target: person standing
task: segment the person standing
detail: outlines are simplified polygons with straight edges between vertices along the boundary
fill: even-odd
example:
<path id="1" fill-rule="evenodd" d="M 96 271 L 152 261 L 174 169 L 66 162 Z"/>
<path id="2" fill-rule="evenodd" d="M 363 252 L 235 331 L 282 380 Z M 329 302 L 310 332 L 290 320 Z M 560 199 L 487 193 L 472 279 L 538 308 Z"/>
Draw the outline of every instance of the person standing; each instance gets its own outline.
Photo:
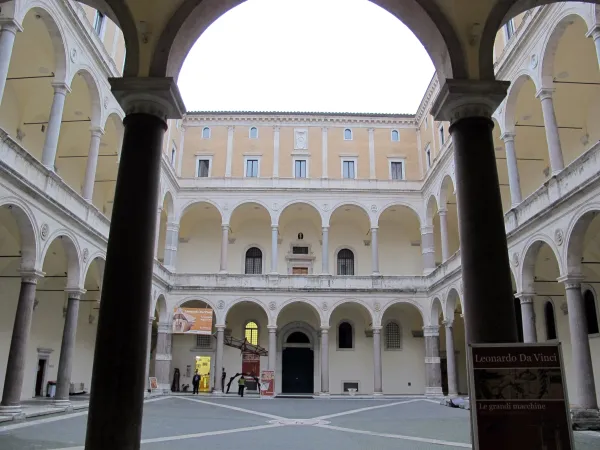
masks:
<path id="1" fill-rule="evenodd" d="M 242 397 L 244 396 L 245 382 L 245 378 L 243 374 L 242 374 L 239 379 L 238 382 L 238 395 Z"/>
<path id="2" fill-rule="evenodd" d="M 198 394 L 199 390 L 200 379 L 200 375 L 199 375 L 197 370 L 196 370 L 192 380 L 193 390 L 193 394 Z"/>
<path id="3" fill-rule="evenodd" d="M 225 392 L 225 388 L 226 372 L 224 367 L 223 366 L 221 380 L 222 392 Z"/>

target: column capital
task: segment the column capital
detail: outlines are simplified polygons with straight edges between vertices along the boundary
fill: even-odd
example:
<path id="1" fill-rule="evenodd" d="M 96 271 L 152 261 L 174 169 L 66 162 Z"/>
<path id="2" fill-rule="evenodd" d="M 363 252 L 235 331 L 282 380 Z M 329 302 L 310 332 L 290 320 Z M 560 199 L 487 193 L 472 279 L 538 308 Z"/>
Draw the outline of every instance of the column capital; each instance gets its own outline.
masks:
<path id="1" fill-rule="evenodd" d="M 367 129 L 369 134 L 373 134 L 374 132 L 374 128 L 372 127 L 370 127 Z"/>
<path id="2" fill-rule="evenodd" d="M 514 142 L 514 141 L 516 134 L 517 133 L 511 132 L 503 132 L 500 137 L 503 142 L 505 143 L 510 142 Z"/>
<path id="3" fill-rule="evenodd" d="M 105 134 L 105 130 L 102 127 L 98 126 L 93 126 L 91 127 L 90 128 L 90 132 L 92 137 L 101 137 Z"/>
<path id="4" fill-rule="evenodd" d="M 600 24 L 596 23 L 588 30 L 587 34 L 586 32 L 586 37 L 592 37 L 594 41 L 600 39 Z"/>
<path id="5" fill-rule="evenodd" d="M 581 289 L 581 283 L 584 279 L 584 276 L 577 274 L 569 274 L 557 278 L 558 282 L 564 283 L 566 289 Z"/>
<path id="6" fill-rule="evenodd" d="M 552 99 L 555 89 L 553 88 L 542 88 L 537 91 L 535 95 L 537 99 L 543 100 L 548 99 Z"/>
<path id="7" fill-rule="evenodd" d="M 66 288 L 65 291 L 69 299 L 75 299 L 80 300 L 82 295 L 83 295 L 87 292 L 85 289 L 79 288 Z"/>
<path id="8" fill-rule="evenodd" d="M 420 228 L 421 234 L 432 234 L 434 230 L 433 225 L 429 226 L 424 226 Z"/>
<path id="9" fill-rule="evenodd" d="M 330 329 L 330 326 L 322 326 L 321 325 L 320 330 L 322 333 L 326 333 L 327 334 Z"/>
<path id="10" fill-rule="evenodd" d="M 321 127 L 322 129 L 322 133 L 327 134 L 328 130 L 328 127 Z"/>
<path id="11" fill-rule="evenodd" d="M 269 331 L 269 333 L 274 333 L 276 332 L 278 327 L 276 326 L 278 325 L 268 325 L 267 327 Z"/>
<path id="12" fill-rule="evenodd" d="M 227 230 L 228 232 L 229 228 L 229 224 L 222 224 L 221 227 L 223 231 Z"/>
<path id="13" fill-rule="evenodd" d="M 424 333 L 424 337 L 438 337 L 439 335 L 439 326 L 435 325 L 428 325 L 430 326 L 425 326 L 423 327 Z"/>
<path id="14" fill-rule="evenodd" d="M 0 20 L 0 26 L 2 27 L 2 31 L 8 31 L 16 35 L 17 32 L 21 32 L 24 30 L 23 29 L 22 25 L 13 18 L 3 18 L 1 19 Z"/>
<path id="15" fill-rule="evenodd" d="M 31 284 L 37 284 L 37 283 L 39 279 L 44 277 L 45 273 L 44 272 L 33 269 L 31 270 L 20 270 L 21 278 L 22 282 L 28 283 Z"/>
<path id="16" fill-rule="evenodd" d="M 278 125 L 277 125 L 273 126 L 274 133 L 275 132 L 277 133 L 280 132 L 280 126 Z"/>
<path id="17" fill-rule="evenodd" d="M 375 231 L 375 232 L 377 231 L 379 227 L 377 226 L 371 226 L 370 229 L 371 231 Z"/>
<path id="18" fill-rule="evenodd" d="M 219 324 L 215 325 L 217 332 L 224 332 L 225 328 L 226 330 L 226 325 L 224 324 Z"/>
<path id="19" fill-rule="evenodd" d="M 372 329 L 373 333 L 376 334 L 380 334 L 381 330 L 382 330 L 382 326 L 373 326 Z"/>
<path id="20" fill-rule="evenodd" d="M 490 119 L 492 114 L 504 99 L 508 90 L 510 83 L 506 81 L 490 80 L 479 80 L 447 79 L 441 88 L 437 98 L 432 107 L 431 112 L 436 121 L 449 121 L 453 124 L 459 120 L 465 118 L 484 117 Z"/>
<path id="21" fill-rule="evenodd" d="M 536 294 L 531 292 L 519 292 L 514 295 L 514 297 L 519 299 L 520 300 L 520 304 L 526 304 L 533 303 L 533 299 Z"/>
<path id="22" fill-rule="evenodd" d="M 51 82 L 52 87 L 53 85 L 54 93 L 61 93 L 65 95 L 71 92 L 71 90 L 70 86 L 63 82 Z"/>
<path id="23" fill-rule="evenodd" d="M 111 86 L 113 94 L 127 115 L 136 113 L 152 115 L 166 122 L 167 119 L 181 119 L 185 111 L 185 106 L 176 83 L 172 77 L 120 77 L 118 78 L 109 78 L 109 82 Z"/>
<path id="24" fill-rule="evenodd" d="M 445 208 L 442 208 L 438 209 L 438 215 L 441 216 L 446 216 L 447 214 L 447 209 Z"/>
<path id="25" fill-rule="evenodd" d="M 452 328 L 453 326 L 454 320 L 445 320 L 441 323 L 447 328 Z"/>
<path id="26" fill-rule="evenodd" d="M 271 224 L 271 228 L 273 232 L 274 231 L 278 230 L 278 224 Z"/>
<path id="27" fill-rule="evenodd" d="M 227 127 L 228 133 L 233 133 L 233 132 L 235 128 L 235 126 L 231 125 L 230 125 Z"/>

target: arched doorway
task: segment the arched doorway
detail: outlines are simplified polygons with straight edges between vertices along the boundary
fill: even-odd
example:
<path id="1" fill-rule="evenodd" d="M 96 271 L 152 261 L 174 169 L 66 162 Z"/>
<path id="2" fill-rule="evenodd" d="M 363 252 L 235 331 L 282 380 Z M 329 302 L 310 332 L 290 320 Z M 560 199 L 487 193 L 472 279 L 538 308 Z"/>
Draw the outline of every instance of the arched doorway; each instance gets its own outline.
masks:
<path id="1" fill-rule="evenodd" d="M 314 354 L 313 345 L 308 335 L 303 330 L 292 330 L 285 338 L 283 345 L 282 358 L 282 393 L 287 394 L 314 394 Z"/>

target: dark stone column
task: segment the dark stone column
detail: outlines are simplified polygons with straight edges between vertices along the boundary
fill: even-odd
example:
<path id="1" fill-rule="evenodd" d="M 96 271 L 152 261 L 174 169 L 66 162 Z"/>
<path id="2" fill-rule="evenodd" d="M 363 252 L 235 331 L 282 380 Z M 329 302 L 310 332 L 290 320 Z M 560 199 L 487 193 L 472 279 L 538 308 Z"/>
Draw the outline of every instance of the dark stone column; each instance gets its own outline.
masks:
<path id="1" fill-rule="evenodd" d="M 492 134 L 493 125 L 491 114 L 505 97 L 509 82 L 498 81 L 474 81 L 448 79 L 442 88 L 433 108 L 437 120 L 449 120 L 451 124 L 450 130 L 453 140 L 457 187 L 456 185 L 461 245 L 461 257 L 464 300 L 465 320 L 467 343 L 500 343 L 517 341 L 517 334 L 507 244 Z"/>
<path id="2" fill-rule="evenodd" d="M 148 312 L 150 308 L 159 181 L 162 147 L 167 118 L 180 118 L 184 108 L 173 78 L 116 78 L 110 80 L 114 95 L 120 102 L 126 114 L 124 135 L 109 236 L 98 323 L 85 450 L 136 450 L 140 448 L 148 336 Z"/>
<path id="3" fill-rule="evenodd" d="M 57 379 L 57 386 L 55 398 L 55 403 L 61 406 L 68 406 L 72 367 L 77 328 L 79 306 L 80 298 L 84 291 L 68 291 L 68 301 L 62 338 Z"/>
<path id="4" fill-rule="evenodd" d="M 32 271 L 30 272 L 22 272 L 22 280 L 14 324 L 6 370 L 2 400 L 0 406 L 0 414 L 17 415 L 21 414 L 20 400 L 24 376 L 26 361 L 27 342 L 29 337 L 33 313 L 37 281 L 43 274 L 40 272 Z"/>

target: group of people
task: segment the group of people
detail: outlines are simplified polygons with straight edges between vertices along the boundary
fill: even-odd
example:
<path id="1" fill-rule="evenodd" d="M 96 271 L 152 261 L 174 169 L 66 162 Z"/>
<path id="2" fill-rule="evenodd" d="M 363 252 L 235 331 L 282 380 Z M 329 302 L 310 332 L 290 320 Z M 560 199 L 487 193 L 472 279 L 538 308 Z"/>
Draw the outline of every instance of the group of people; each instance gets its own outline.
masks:
<path id="1" fill-rule="evenodd" d="M 199 393 L 199 387 L 201 380 L 201 376 L 198 372 L 198 370 L 196 370 L 192 379 L 193 393 L 194 395 Z M 238 395 L 242 397 L 244 396 L 244 392 L 246 385 L 245 375 L 243 373 L 238 380 Z M 221 381 L 222 391 L 224 391 L 225 387 L 226 372 L 224 367 L 222 373 Z"/>

